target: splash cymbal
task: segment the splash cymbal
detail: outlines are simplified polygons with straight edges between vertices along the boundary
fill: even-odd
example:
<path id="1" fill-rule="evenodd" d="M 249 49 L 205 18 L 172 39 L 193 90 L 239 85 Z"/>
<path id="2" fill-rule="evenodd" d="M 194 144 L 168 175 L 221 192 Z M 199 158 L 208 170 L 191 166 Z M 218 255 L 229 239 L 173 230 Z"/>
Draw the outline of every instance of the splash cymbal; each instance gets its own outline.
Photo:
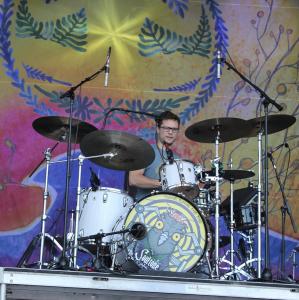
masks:
<path id="1" fill-rule="evenodd" d="M 104 167 L 119 170 L 131 171 L 145 168 L 147 166 L 154 160 L 155 155 L 153 149 L 146 141 L 139 137 L 122 131 L 104 130 L 101 130 L 92 132 L 83 138 L 80 144 L 81 152 L 87 157 L 99 155 L 107 153 L 115 153 L 116 156 L 109 158 L 99 157 L 90 159 L 91 161 Z"/>
<path id="2" fill-rule="evenodd" d="M 53 116 L 44 116 L 46 117 L 41 117 L 33 121 L 32 125 L 35 130 L 40 134 L 48 138 L 62 142 L 68 142 L 69 122 L 69 117 Z M 96 127 L 84 121 L 77 119 L 72 119 L 72 130 L 71 143 L 80 143 L 83 137 L 92 132 L 97 130 Z"/>

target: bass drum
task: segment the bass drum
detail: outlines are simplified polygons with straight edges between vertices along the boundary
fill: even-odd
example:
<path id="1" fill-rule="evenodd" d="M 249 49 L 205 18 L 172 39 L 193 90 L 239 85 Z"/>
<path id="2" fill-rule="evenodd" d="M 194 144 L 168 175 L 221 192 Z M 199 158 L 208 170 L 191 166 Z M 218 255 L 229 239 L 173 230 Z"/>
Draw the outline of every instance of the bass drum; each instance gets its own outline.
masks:
<path id="1" fill-rule="evenodd" d="M 188 200 L 175 194 L 161 192 L 145 197 L 135 204 L 122 223 L 124 229 L 130 229 L 134 223 L 142 223 L 147 227 L 147 232 L 144 238 L 140 240 L 134 239 L 131 234 L 124 234 L 122 240 L 122 245 L 118 245 L 126 255 L 127 260 L 132 260 L 137 264 L 139 268 L 146 270 L 182 272 L 187 272 L 196 267 L 205 254 L 209 247 L 210 241 L 210 234 L 208 226 L 201 212 Z M 119 255 L 116 255 L 115 260 L 116 266 L 120 266 L 118 259 Z"/>

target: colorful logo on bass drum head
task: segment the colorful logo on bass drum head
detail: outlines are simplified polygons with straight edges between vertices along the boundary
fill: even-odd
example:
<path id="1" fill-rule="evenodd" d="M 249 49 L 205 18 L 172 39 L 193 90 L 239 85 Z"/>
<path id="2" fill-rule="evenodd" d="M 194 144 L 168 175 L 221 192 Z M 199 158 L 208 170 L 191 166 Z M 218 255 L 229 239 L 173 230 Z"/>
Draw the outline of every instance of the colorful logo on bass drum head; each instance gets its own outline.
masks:
<path id="1" fill-rule="evenodd" d="M 144 198 L 135 205 L 129 213 L 125 221 L 125 227 L 130 228 L 134 223 L 139 222 L 143 223 L 147 228 L 147 233 L 143 240 L 135 240 L 128 234 L 125 241 L 129 256 L 141 269 L 152 270 L 182 272 L 188 271 L 194 267 L 202 257 L 206 250 L 207 246 L 207 229 L 205 221 L 197 209 L 190 203 L 186 200 L 176 195 L 167 193 L 160 193 Z"/>

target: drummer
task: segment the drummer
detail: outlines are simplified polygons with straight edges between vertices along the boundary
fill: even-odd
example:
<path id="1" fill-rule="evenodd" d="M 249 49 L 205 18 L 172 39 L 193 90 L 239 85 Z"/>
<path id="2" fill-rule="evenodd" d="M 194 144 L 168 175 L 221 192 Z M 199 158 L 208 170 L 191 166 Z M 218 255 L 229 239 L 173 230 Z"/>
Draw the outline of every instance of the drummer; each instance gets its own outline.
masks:
<path id="1" fill-rule="evenodd" d="M 170 111 L 165 111 L 159 115 L 156 119 L 156 144 L 152 145 L 153 149 L 155 153 L 155 158 L 153 162 L 148 166 L 144 169 L 137 170 L 129 172 L 129 185 L 136 187 L 136 194 L 135 196 L 136 202 L 152 192 L 154 190 L 160 190 L 161 186 L 159 171 L 160 166 L 169 159 L 169 156 L 173 155 L 172 159 L 177 159 L 180 157 L 173 153 L 171 149 L 177 138 L 179 130 L 180 124 L 180 120 L 178 116 Z"/>

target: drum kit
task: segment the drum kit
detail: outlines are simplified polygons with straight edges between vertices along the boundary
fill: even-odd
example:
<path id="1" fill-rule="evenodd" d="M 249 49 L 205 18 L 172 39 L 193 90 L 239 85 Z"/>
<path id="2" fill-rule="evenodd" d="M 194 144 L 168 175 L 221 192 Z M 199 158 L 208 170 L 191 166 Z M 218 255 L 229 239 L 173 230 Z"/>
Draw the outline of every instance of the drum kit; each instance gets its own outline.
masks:
<path id="1" fill-rule="evenodd" d="M 164 163 L 160 168 L 161 190 L 153 192 L 137 202 L 125 191 L 108 187 L 81 188 L 81 176 L 83 161 L 87 159 L 100 166 L 116 170 L 129 171 L 141 169 L 149 165 L 154 159 L 154 152 L 151 146 L 141 138 L 125 132 L 109 130 L 100 130 L 84 121 L 73 119 L 71 142 L 80 144 L 81 153 L 78 158 L 79 168 L 75 216 L 73 229 L 68 234 L 68 255 L 70 268 L 78 269 L 78 251 L 91 253 L 93 260 L 97 262 L 93 264 L 95 270 L 104 268 L 114 271 L 125 270 L 124 264 L 131 262 L 139 269 L 149 271 L 198 272 L 198 266 L 205 261 L 208 266 L 210 278 L 235 278 L 238 273 L 248 278 L 254 278 L 253 272 L 248 272 L 248 266 L 253 269 L 253 262 L 259 264 L 262 260 L 260 254 L 254 259 L 253 245 L 255 232 L 262 226 L 261 195 L 259 188 L 250 187 L 234 191 L 234 181 L 254 177 L 254 172 L 246 170 L 223 169 L 219 153 L 219 143 L 229 142 L 241 138 L 257 137 L 264 129 L 264 118 L 246 120 L 235 118 L 215 118 L 198 122 L 187 128 L 185 135 L 192 141 L 215 144 L 215 157 L 212 162 L 213 166 L 212 170 L 205 170 L 202 165 L 193 163 L 187 160 L 179 159 Z M 33 127 L 39 134 L 60 142 L 66 142 L 68 137 L 68 118 L 55 116 L 37 118 L 33 123 Z M 39 268 L 44 268 L 44 240 L 51 235 L 45 232 L 47 216 L 46 212 L 48 193 L 48 173 L 51 162 L 51 148 L 45 151 L 46 171 L 40 250 Z M 274 133 L 290 127 L 297 120 L 291 115 L 274 115 L 268 117 L 268 134 Z M 235 258 L 238 253 L 234 248 L 234 237 L 236 232 L 240 233 L 250 250 L 245 262 L 240 265 L 236 265 Z M 225 181 L 230 182 L 230 196 L 221 202 L 220 184 Z M 230 233 L 229 237 L 220 237 L 219 220 L 223 215 Z M 222 258 L 219 257 L 219 248 L 230 245 L 230 248 Z M 228 270 L 220 267 L 223 262 L 229 265 Z M 109 256 L 108 265 L 103 256 Z M 229 252 L 230 260 L 225 259 Z"/>

